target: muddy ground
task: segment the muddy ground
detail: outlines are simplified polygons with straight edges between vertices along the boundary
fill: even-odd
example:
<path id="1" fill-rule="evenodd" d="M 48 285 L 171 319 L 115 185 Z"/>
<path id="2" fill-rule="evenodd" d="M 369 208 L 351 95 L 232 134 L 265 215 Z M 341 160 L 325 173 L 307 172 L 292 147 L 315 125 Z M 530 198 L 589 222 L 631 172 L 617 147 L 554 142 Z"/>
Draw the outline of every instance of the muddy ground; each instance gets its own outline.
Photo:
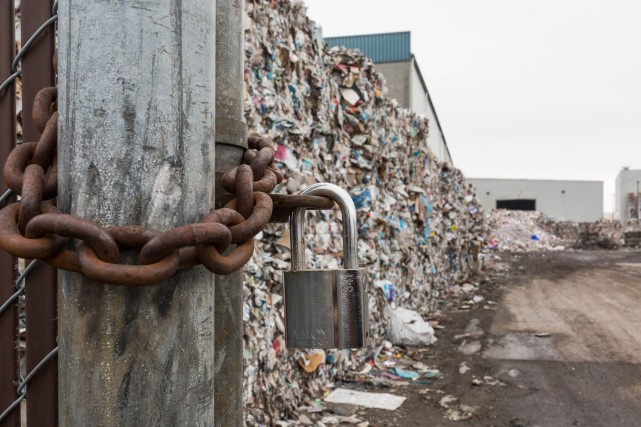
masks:
<path id="1" fill-rule="evenodd" d="M 402 386 L 382 387 L 364 383 L 350 383 L 342 386 L 373 392 L 385 392 L 406 396 L 407 400 L 395 411 L 362 409 L 356 413 L 371 426 L 452 426 L 457 425 L 527 427 L 542 426 L 641 426 L 641 251 L 577 251 L 502 256 L 510 271 L 496 274 L 476 292 L 486 299 L 479 304 L 466 304 L 461 300 L 444 310 L 438 320 L 443 329 L 437 330 L 438 343 L 427 349 L 407 349 L 413 358 L 440 369 L 443 374 L 438 378 Z"/>

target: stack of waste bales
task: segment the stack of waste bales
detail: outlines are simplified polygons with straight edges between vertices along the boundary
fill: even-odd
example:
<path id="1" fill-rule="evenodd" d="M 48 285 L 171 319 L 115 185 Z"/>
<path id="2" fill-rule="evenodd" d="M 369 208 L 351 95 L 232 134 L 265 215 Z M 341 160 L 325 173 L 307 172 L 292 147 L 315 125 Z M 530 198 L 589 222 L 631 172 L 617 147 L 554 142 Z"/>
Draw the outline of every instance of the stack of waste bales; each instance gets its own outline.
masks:
<path id="1" fill-rule="evenodd" d="M 568 221 L 561 221 L 547 220 L 553 226 L 554 232 L 559 238 L 565 247 L 577 249 L 616 249 L 622 247 L 624 243 L 624 233 L 628 230 L 633 231 L 638 227 L 630 226 L 624 226 L 621 222 L 617 221 L 574 222 Z"/>
<path id="2" fill-rule="evenodd" d="M 245 44 L 246 68 L 245 114 L 249 130 L 270 136 L 277 145 L 276 159 L 286 173 L 286 180 L 277 191 L 295 195 L 314 182 L 329 182 L 339 185 L 350 193 L 357 207 L 359 232 L 358 254 L 360 265 L 369 269 L 371 347 L 358 351 L 287 351 L 284 339 L 282 270 L 289 269 L 290 255 L 289 231 L 287 225 L 270 225 L 262 234 L 252 261 L 245 269 L 245 337 L 244 360 L 246 421 L 248 425 L 269 424 L 288 417 L 300 405 L 308 405 L 347 373 L 362 370 L 388 334 L 385 309 L 393 305 L 416 311 L 427 319 L 451 285 L 465 279 L 471 272 L 474 257 L 472 249 L 486 234 L 484 219 L 472 187 L 466 183 L 460 171 L 439 161 L 427 147 L 431 123 L 424 118 L 398 106 L 396 101 L 388 97 L 384 77 L 376 72 L 372 62 L 358 51 L 335 47 L 330 50 L 319 37 L 302 4 L 283 0 L 246 2 Z M 337 211 L 307 213 L 306 229 L 307 268 L 341 268 L 342 234 L 340 215 Z"/>

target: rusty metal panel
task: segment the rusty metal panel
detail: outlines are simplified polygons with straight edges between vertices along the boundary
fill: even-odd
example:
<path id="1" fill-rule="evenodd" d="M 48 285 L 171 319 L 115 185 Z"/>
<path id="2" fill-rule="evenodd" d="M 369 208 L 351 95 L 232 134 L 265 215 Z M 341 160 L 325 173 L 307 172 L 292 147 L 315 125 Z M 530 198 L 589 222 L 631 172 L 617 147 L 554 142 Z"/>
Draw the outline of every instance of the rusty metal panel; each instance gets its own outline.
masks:
<path id="1" fill-rule="evenodd" d="M 55 85 L 55 77 L 52 62 L 54 51 L 54 27 L 49 27 L 30 48 L 22 60 L 23 90 L 22 104 L 24 141 L 37 141 L 40 135 L 31 118 L 34 97 L 40 89 Z M 52 16 L 53 1 L 49 0 L 21 0 L 22 17 L 21 26 L 21 36 L 23 43 L 46 21 Z"/>
<path id="2" fill-rule="evenodd" d="M 27 277 L 26 288 L 27 351 L 27 373 L 32 371 L 56 346 L 57 322 L 56 293 L 57 275 L 56 270 L 42 262 Z M 55 85 L 55 77 L 52 62 L 54 51 L 54 26 L 48 28 L 32 46 L 22 60 L 23 80 L 23 123 L 24 141 L 37 141 L 40 135 L 31 118 L 34 97 L 40 89 Z M 55 357 L 45 365 L 29 382 L 27 399 L 27 421 L 29 426 L 57 426 L 58 413 L 57 388 L 57 365 Z M 53 1 L 49 0 L 21 0 L 22 18 L 22 40 L 26 41 L 52 14 Z"/>
<path id="3" fill-rule="evenodd" d="M 0 414 L 4 412 L 15 400 L 17 396 L 16 391 L 18 375 L 18 355 L 17 351 L 18 327 L 18 309 L 17 303 L 13 303 L 0 314 Z M 14 22 L 14 0 L 0 0 L 0 84 L 12 73 L 11 64 L 15 55 Z M 0 164 L 4 164 L 7 156 L 13 147 L 15 138 L 15 85 L 10 85 L 4 93 L 0 93 Z M 0 307 L 16 292 L 13 285 L 15 276 L 15 260 L 6 253 L 0 250 Z M 18 407 L 5 416 L 0 423 L 1 427 L 16 427 L 20 425 L 20 412 Z M 0 194 L 4 193 L 7 189 L 4 182 L 0 182 Z"/>

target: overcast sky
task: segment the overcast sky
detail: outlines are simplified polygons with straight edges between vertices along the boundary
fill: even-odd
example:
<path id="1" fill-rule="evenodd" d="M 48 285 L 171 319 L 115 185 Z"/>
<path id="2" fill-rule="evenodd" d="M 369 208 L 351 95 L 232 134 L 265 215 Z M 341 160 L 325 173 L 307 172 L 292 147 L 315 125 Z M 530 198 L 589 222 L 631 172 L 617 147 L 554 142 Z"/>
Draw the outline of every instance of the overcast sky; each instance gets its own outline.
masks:
<path id="1" fill-rule="evenodd" d="M 454 163 L 468 177 L 483 177 L 604 180 L 605 212 L 612 210 L 615 177 L 623 165 L 641 169 L 641 1 L 635 0 L 454 0 L 304 0 L 309 8 L 309 16 L 322 26 L 324 37 L 411 30 L 412 47 L 436 108 Z"/>

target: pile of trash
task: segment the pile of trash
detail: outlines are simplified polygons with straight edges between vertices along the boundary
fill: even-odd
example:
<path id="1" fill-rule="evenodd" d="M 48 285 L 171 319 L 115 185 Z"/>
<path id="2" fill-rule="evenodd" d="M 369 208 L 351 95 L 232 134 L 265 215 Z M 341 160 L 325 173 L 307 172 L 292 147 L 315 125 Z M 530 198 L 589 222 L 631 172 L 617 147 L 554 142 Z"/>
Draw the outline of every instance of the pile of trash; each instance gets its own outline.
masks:
<path id="1" fill-rule="evenodd" d="M 545 216 L 542 212 L 502 210 L 493 209 L 484 213 L 490 231 L 485 242 L 485 247 L 490 250 L 516 252 L 545 251 L 571 249 L 618 249 L 625 245 L 625 236 L 640 231 L 639 224 L 635 221 L 629 221 L 625 223 L 618 221 L 607 221 L 603 220 L 592 222 L 561 221 Z"/>
<path id="2" fill-rule="evenodd" d="M 438 160 L 426 146 L 431 124 L 424 118 L 398 106 L 395 100 L 388 98 L 384 77 L 377 73 L 371 61 L 358 51 L 336 47 L 328 50 L 301 2 L 257 0 L 245 3 L 248 17 L 245 27 L 246 69 L 245 114 L 249 130 L 270 136 L 277 145 L 276 157 L 287 178 L 277 191 L 295 195 L 314 182 L 331 182 L 348 190 L 357 206 L 359 231 L 358 255 L 360 266 L 368 268 L 370 299 L 370 347 L 359 351 L 287 351 L 284 339 L 282 270 L 290 269 L 289 231 L 285 225 L 270 225 L 263 231 L 252 260 L 245 268 L 245 299 L 244 394 L 247 425 L 262 425 L 289 418 L 302 403 L 321 397 L 340 380 L 355 374 L 368 375 L 377 365 L 386 343 L 426 345 L 434 341 L 433 330 L 428 320 L 451 285 L 462 282 L 472 273 L 480 237 L 487 234 L 484 218 L 472 187 L 466 183 L 459 170 Z M 342 244 L 340 214 L 336 211 L 307 213 L 307 268 L 341 268 Z M 423 375 L 420 368 L 408 374 L 406 365 L 389 375 Z"/>
<path id="3" fill-rule="evenodd" d="M 561 244 L 561 240 L 555 233 L 555 223 L 540 212 L 493 209 L 484 213 L 490 231 L 486 240 L 486 248 L 490 250 L 516 252 L 525 252 L 543 250 L 561 250 L 566 248 Z"/>

